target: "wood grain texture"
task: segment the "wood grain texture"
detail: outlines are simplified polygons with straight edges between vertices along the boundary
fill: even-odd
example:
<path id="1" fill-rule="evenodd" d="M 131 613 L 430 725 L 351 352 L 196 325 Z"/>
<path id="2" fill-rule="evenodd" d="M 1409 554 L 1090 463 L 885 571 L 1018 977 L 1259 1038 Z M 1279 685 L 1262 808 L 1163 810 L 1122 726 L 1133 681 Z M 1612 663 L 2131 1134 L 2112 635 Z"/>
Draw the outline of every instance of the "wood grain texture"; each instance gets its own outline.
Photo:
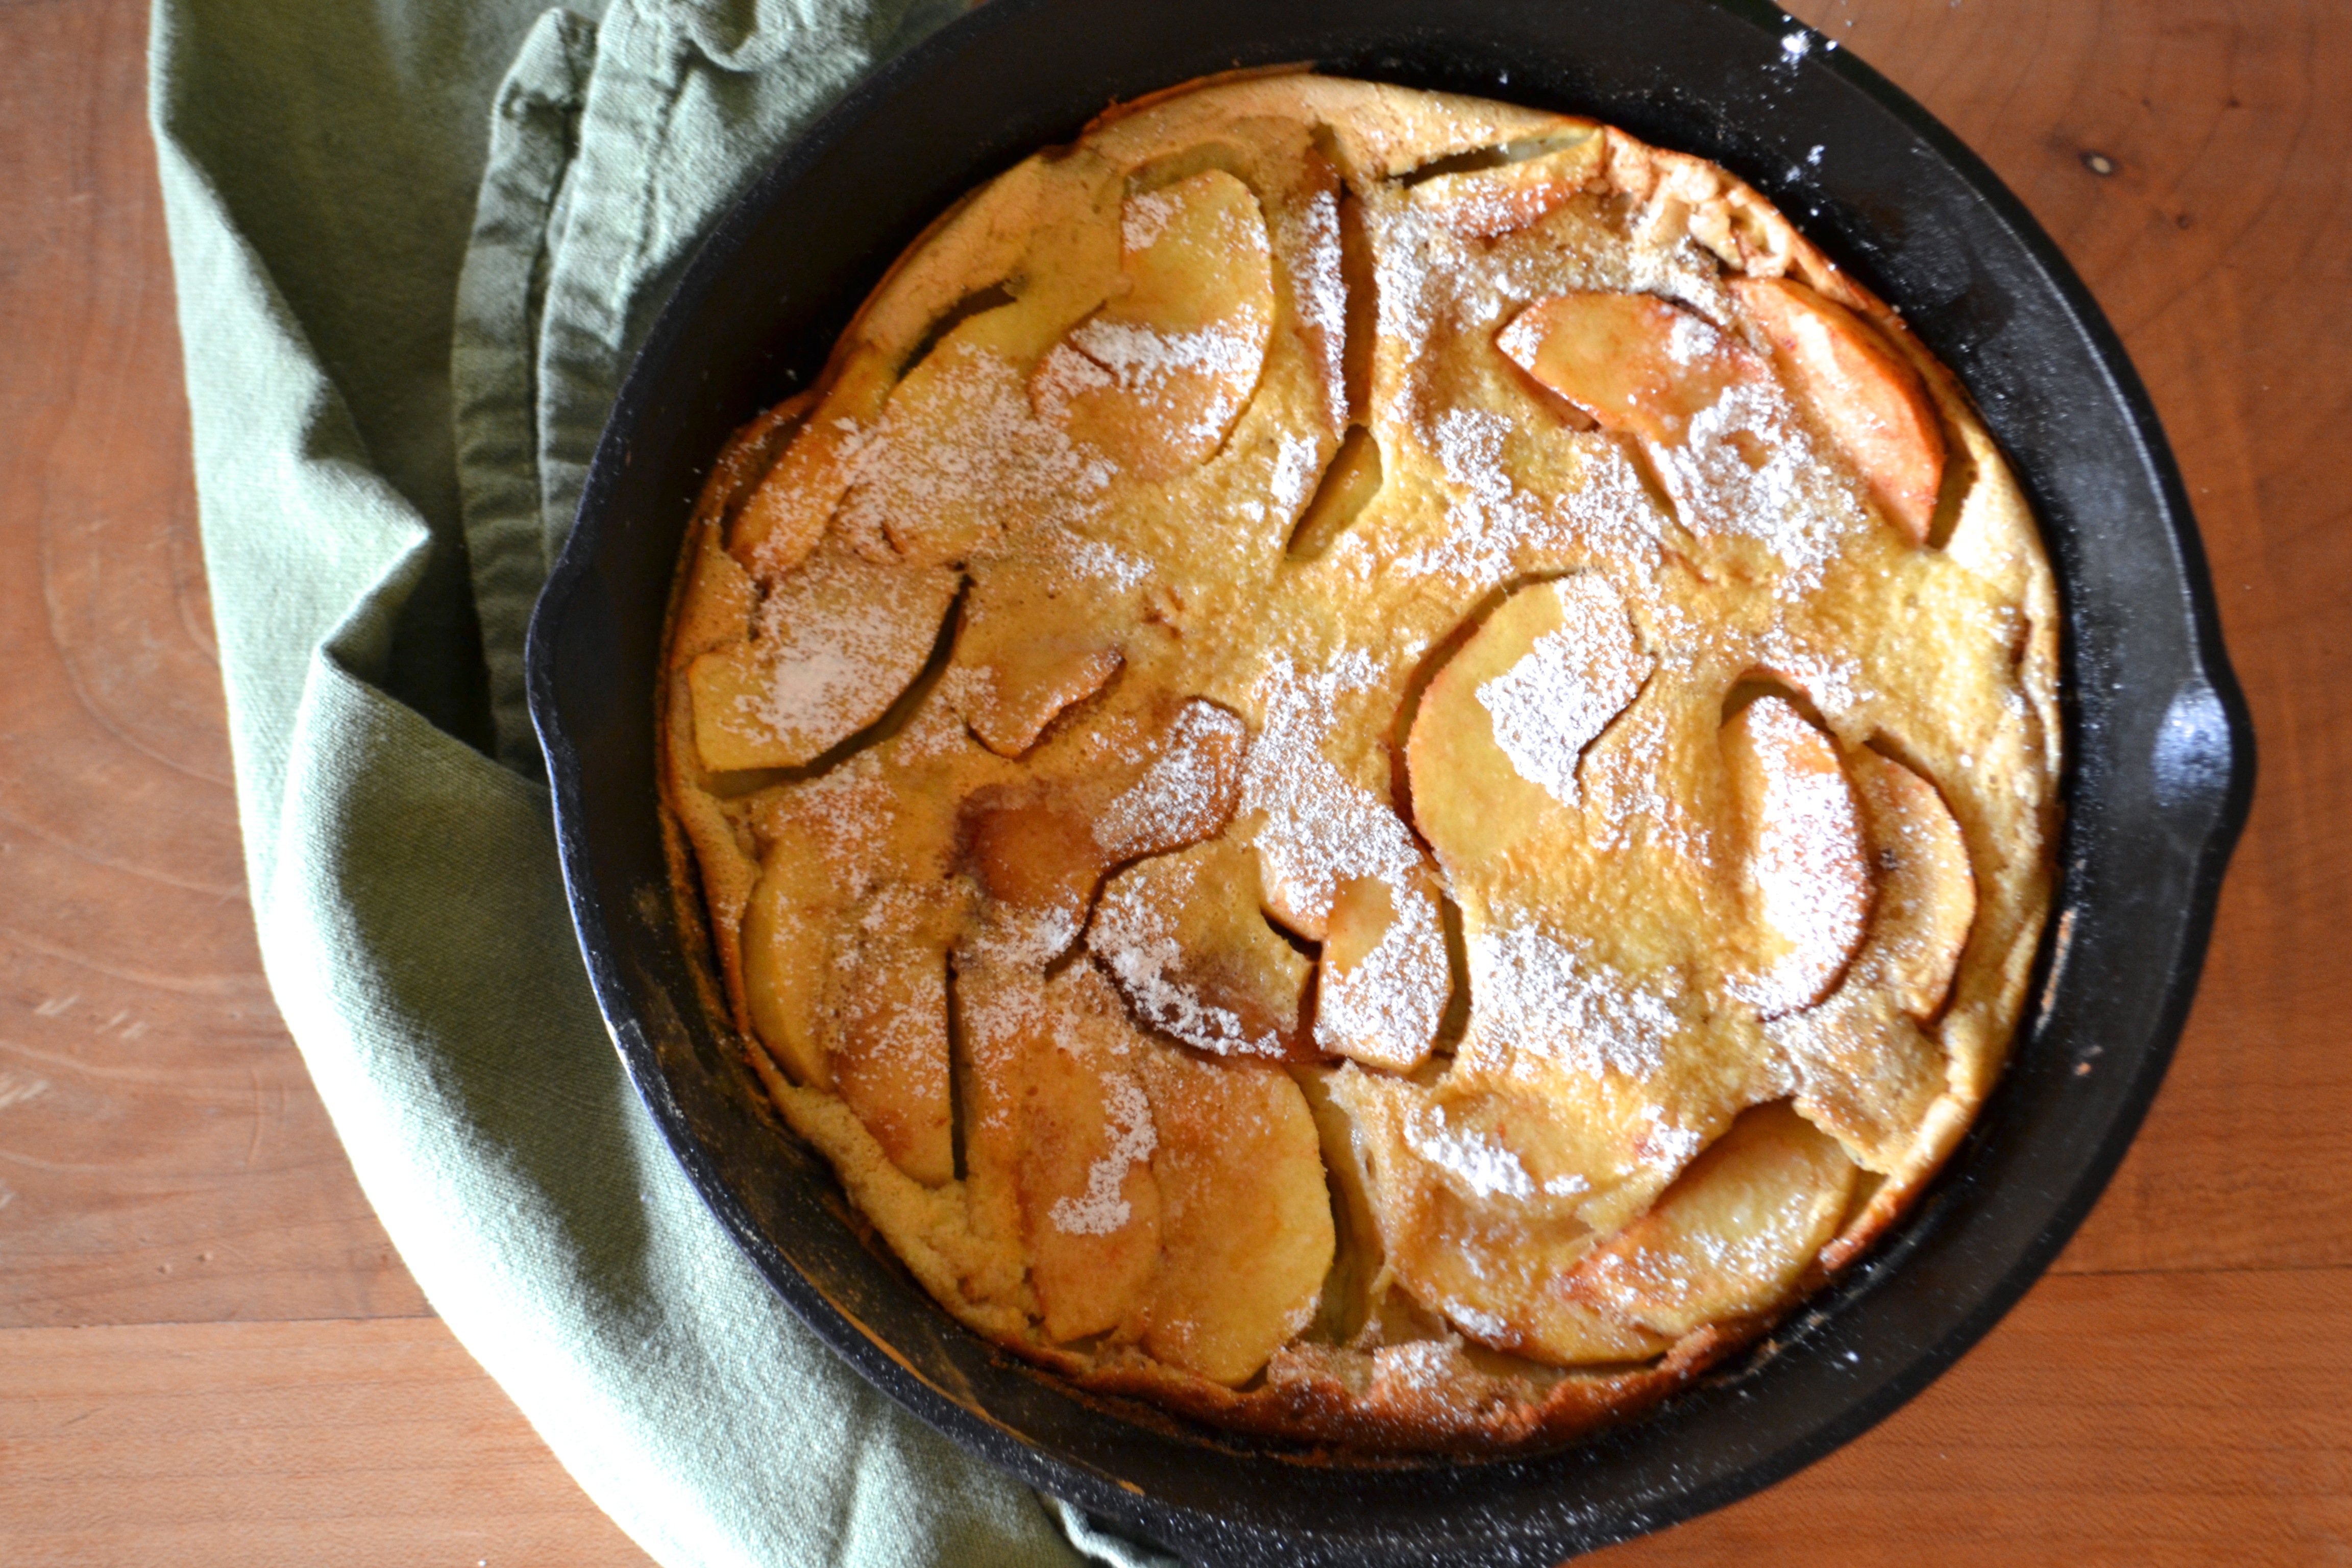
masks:
<path id="1" fill-rule="evenodd" d="M 617 1568 L 649 1561 L 604 1516 L 587 1506 L 534 1432 L 435 1319 L 0 1330 L 0 1469 L 7 1502 L 0 1507 L 0 1563 L 97 1568 L 148 1564 L 240 1564 L 240 1568 L 374 1563 Z"/>
<path id="2" fill-rule="evenodd" d="M 2340 1405 L 2352 1375 L 2352 1269 L 2071 1276 L 2047 1279 L 1970 1356 L 1865 1438 L 1747 1502 L 1595 1556 L 1595 1568 L 1780 1563 L 1826 1568 L 1895 1563 L 1970 1568 L 2050 1563 L 2074 1568 L 2146 1568 L 2152 1564 L 2310 1564 L 2352 1562 L 2352 1453 Z"/>
<path id="3" fill-rule="evenodd" d="M 196 537 L 173 294 L 143 108 L 144 9 L 132 0 L 53 3 L 0 6 L 0 1325 L 417 1313 L 426 1310 L 363 1201 L 263 982 L 245 891 L 221 695 Z"/>
<path id="4" fill-rule="evenodd" d="M 142 110 L 142 0 L 21 0 L 0 5 L 0 1562 L 14 1563 L 639 1563 L 427 1310 L 364 1205 L 260 978 L 241 873 L 190 485 L 171 291 Z M 1772 1563 L 2352 1563 L 2352 1068 L 2339 1038 L 2352 988 L 2337 911 L 2352 893 L 2352 12 L 2336 0 L 1801 0 L 1798 11 L 1917 97 L 1989 161 L 2065 247 L 2123 335 L 2159 408 L 2190 489 L 2263 748 L 2261 793 L 2231 874 L 2197 1009 L 2167 1085 L 2115 1185 L 2051 1277 L 1958 1367 L 1876 1431 L 1769 1492 L 1600 1561 Z"/>

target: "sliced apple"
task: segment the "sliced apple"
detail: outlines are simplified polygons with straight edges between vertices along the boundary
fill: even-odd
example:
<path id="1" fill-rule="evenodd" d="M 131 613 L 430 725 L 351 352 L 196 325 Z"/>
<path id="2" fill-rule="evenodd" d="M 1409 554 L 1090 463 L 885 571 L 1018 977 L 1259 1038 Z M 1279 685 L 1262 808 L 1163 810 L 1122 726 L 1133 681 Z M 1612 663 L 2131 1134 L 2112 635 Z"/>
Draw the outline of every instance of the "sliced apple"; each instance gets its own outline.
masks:
<path id="1" fill-rule="evenodd" d="M 1457 172 L 1432 174 L 1413 185 L 1414 199 L 1458 234 L 1475 238 L 1493 237 L 1529 226 L 1586 188 L 1602 170 L 1607 139 L 1598 132 L 1579 131 L 1535 143 L 1507 144 L 1493 151 L 1488 163 L 1471 153 L 1461 160 L 1484 163 Z"/>
<path id="2" fill-rule="evenodd" d="M 1020 1139 L 1016 1178 L 1031 1271 L 1048 1337 L 1061 1342 L 1127 1329 L 1138 1322 L 1160 1255 L 1160 1189 L 1150 1162 L 1160 1145 L 1156 1123 L 1137 1068 L 1140 1056 L 1155 1047 L 1128 1024 L 1117 998 L 1081 965 L 1043 990 L 1041 1003 L 1014 1025 L 1023 1036 L 1017 1069 Z"/>
<path id="3" fill-rule="evenodd" d="M 1336 1236 L 1315 1122 L 1302 1090 L 1278 1067 L 1246 1060 L 1202 1061 L 1173 1048 L 1155 1046 L 1138 1061 L 1157 1131 L 1151 1168 L 1160 1190 L 1162 1258 L 1151 1288 L 1144 1344 L 1152 1356 L 1215 1382 L 1236 1385 L 1255 1375 L 1276 1350 L 1311 1322 L 1334 1256 Z"/>
<path id="4" fill-rule="evenodd" d="M 999 756 L 1016 757 L 1026 752 L 1057 714 L 1104 688 L 1124 663 L 1117 630 L 1107 616 L 1087 613 L 1096 608 L 1087 584 L 1075 581 L 1066 564 L 1037 554 L 1025 554 L 978 565 L 956 641 L 954 665 L 962 673 L 952 688 L 959 709 L 975 735 Z"/>
<path id="5" fill-rule="evenodd" d="M 1040 285 L 1008 302 L 958 321 L 892 390 L 873 427 L 841 437 L 856 441 L 851 482 L 841 497 L 835 527 L 868 555 L 929 566 L 962 563 L 1005 534 L 1101 489 L 1101 463 L 1074 450 L 1067 434 L 1031 415 L 1024 388 L 1035 358 L 1058 338 L 1072 319 L 1066 290 Z"/>
<path id="6" fill-rule="evenodd" d="M 1975 886 L 1960 831 L 1934 786 L 1901 764 L 1871 750 L 1854 753 L 1851 766 L 1881 885 L 1868 931 L 1840 988 L 1819 1005 L 1772 1021 L 1767 1030 L 1798 1073 L 1800 1111 L 1842 1142 L 1853 1158 L 1868 1169 L 1891 1172 L 1905 1158 L 1929 1109 L 1948 1087 L 1943 1048 L 1919 1026 L 1942 1006 L 1975 915 Z"/>
<path id="7" fill-rule="evenodd" d="M 1183 704 L 1139 759 L 1129 756 L 1070 778 L 1034 777 L 1018 784 L 975 790 L 961 807 L 961 836 L 968 862 L 992 900 L 1076 936 L 1106 872 L 1124 861 L 1178 849 L 1221 833 L 1233 817 L 1248 735 L 1239 718 L 1213 702 L 1196 698 Z"/>
<path id="8" fill-rule="evenodd" d="M 794 570 L 817 544 L 850 482 L 856 432 L 851 422 L 838 418 L 811 420 L 801 426 L 734 516 L 728 542 L 733 554 L 760 583 L 774 584 Z"/>
<path id="9" fill-rule="evenodd" d="M 1753 353 L 1689 310 L 1652 295 L 1581 291 L 1543 299 L 1519 311 L 1496 338 L 1498 348 L 1538 384 L 1577 406 L 1606 430 L 1627 432 L 1655 445 L 1678 447 L 1685 440 L 1691 417 L 1713 406 L 1730 387 L 1765 376 L 1764 365 Z"/>
<path id="10" fill-rule="evenodd" d="M 825 999 L 831 967 L 833 920 L 844 897 L 838 873 L 813 846 L 787 841 L 770 847 L 743 919 L 742 938 L 744 997 L 754 1031 L 796 1084 L 817 1089 L 833 1088 Z"/>
<path id="11" fill-rule="evenodd" d="M 1350 426 L 1293 532 L 1286 550 L 1290 559 L 1309 563 L 1323 556 L 1379 494 L 1384 478 L 1379 444 L 1364 426 Z"/>
<path id="12" fill-rule="evenodd" d="M 1238 801 L 1249 742 L 1248 730 L 1238 716 L 1213 701 L 1189 699 L 1168 727 L 1142 773 L 1111 798 L 1095 818 L 1092 830 L 1100 847 L 1114 862 L 1166 853 L 1216 836 L 1231 822 Z"/>
<path id="13" fill-rule="evenodd" d="M 1943 479 L 1948 450 L 1937 408 L 1920 375 L 1874 328 L 1853 311 L 1800 282 L 1785 278 L 1733 279 L 1728 286 L 1774 345 L 1777 358 L 1893 520 L 1915 543 L 1927 543 Z"/>
<path id="14" fill-rule="evenodd" d="M 1122 223 L 1122 269 L 1127 287 L 1040 359 L 1030 383 L 1030 399 L 1038 416 L 1106 458 L 1116 469 L 1139 479 L 1164 479 L 1184 471 L 1217 450 L 1256 385 L 1271 334 L 1275 304 L 1271 253 L 1263 215 L 1250 188 L 1229 174 L 1214 169 L 1127 199 Z"/>
<path id="15" fill-rule="evenodd" d="M 1096 841 L 1091 811 L 1084 795 L 1031 783 L 979 790 L 964 804 L 962 837 L 968 858 L 991 899 L 1024 915 L 1048 920 L 1054 929 L 1075 940 L 1110 861 Z"/>
<path id="16" fill-rule="evenodd" d="M 1255 857 L 1248 848 L 1222 838 L 1137 863 L 1107 884 L 1087 934 L 1088 945 L 1110 973 L 1139 1018 L 1189 1045 L 1215 1054 L 1287 1058 L 1309 1053 L 1302 1011 L 1311 966 L 1270 925 L 1263 914 Z"/>
<path id="17" fill-rule="evenodd" d="M 1406 746 L 1413 816 L 1449 870 L 1484 859 L 1538 831 L 1539 823 L 1580 800 L 1578 770 L 1584 752 L 1636 695 L 1654 667 L 1615 589 L 1599 576 L 1576 576 L 1534 584 L 1509 595 L 1435 675 L 1423 694 Z"/>
<path id="18" fill-rule="evenodd" d="M 1339 881 L 1327 921 L 1316 987 L 1315 1042 L 1320 1049 L 1393 1072 L 1411 1072 L 1428 1058 L 1452 994 L 1451 969 L 1433 879 L 1425 873 L 1405 878 L 1355 877 Z"/>
<path id="19" fill-rule="evenodd" d="M 1911 769 L 1873 750 L 1854 752 L 1851 764 L 1880 888 L 1864 952 L 1856 969 L 1873 984 L 1885 987 L 1904 1012 L 1924 1023 L 1941 1009 L 1976 915 L 1976 886 L 1963 835 L 1938 791 Z"/>
<path id="20" fill-rule="evenodd" d="M 1836 1144 L 1781 1101 L 1750 1110 L 1695 1160 L 1652 1210 L 1599 1247 L 1578 1273 L 1577 1293 L 1615 1315 L 1672 1337 L 1707 1324 L 1769 1312 L 1789 1300 L 1821 1248 L 1839 1228 L 1858 1173 Z"/>
<path id="21" fill-rule="evenodd" d="M 839 541 L 827 540 L 771 593 L 757 615 L 755 640 L 701 655 L 689 668 L 696 743 L 704 768 L 713 772 L 802 766 L 878 720 L 922 671 L 939 638 L 940 624 L 957 593 L 960 579 L 952 570 L 870 563 Z"/>
<path id="22" fill-rule="evenodd" d="M 1535 1178 L 1492 1128 L 1454 1128 L 1430 1092 L 1409 1081 L 1346 1069 L 1330 1079 L 1331 1094 L 1351 1119 L 1363 1159 L 1365 1190 L 1389 1269 L 1414 1300 L 1481 1343 L 1563 1366 L 1643 1359 L 1664 1352 L 1668 1342 L 1644 1328 L 1611 1319 L 1561 1288 L 1592 1247 L 1592 1232 L 1568 1202 L 1545 1203 Z"/>
<path id="23" fill-rule="evenodd" d="M 1846 969 L 1861 941 L 1870 911 L 1873 883 L 1859 810 L 1834 741 L 1811 724 L 1786 699 L 1766 694 L 1747 704 L 1723 727 L 1723 752 L 1737 801 L 1745 851 L 1742 887 L 1756 926 L 1758 949 L 1749 970 L 1734 989 L 1767 1018 L 1811 1005 L 1826 994 Z"/>
<path id="24" fill-rule="evenodd" d="M 970 903 L 962 883 L 949 882 L 925 885 L 893 884 L 871 896 L 847 923 L 855 934 L 831 983 L 839 1031 L 833 1041 L 831 1066 L 836 1090 L 902 1172 L 929 1185 L 940 1185 L 954 1178 L 946 957 L 965 924 Z"/>
<path id="25" fill-rule="evenodd" d="M 759 596 L 752 580 L 724 549 L 718 527 L 705 526 L 695 548 L 687 584 L 680 596 L 669 649 L 669 668 L 679 668 L 704 653 L 740 643 L 747 639 Z"/>

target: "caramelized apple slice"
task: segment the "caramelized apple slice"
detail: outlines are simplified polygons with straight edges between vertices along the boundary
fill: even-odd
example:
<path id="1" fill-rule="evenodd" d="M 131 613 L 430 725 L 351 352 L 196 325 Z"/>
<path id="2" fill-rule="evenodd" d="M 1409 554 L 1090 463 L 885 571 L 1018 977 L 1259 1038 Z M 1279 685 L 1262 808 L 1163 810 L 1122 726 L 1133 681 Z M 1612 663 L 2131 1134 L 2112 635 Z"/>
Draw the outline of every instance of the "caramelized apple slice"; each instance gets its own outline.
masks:
<path id="1" fill-rule="evenodd" d="M 1938 415 L 1921 376 L 1873 327 L 1853 312 L 1792 279 L 1734 279 L 1728 286 L 1774 344 L 1779 360 L 1890 516 L 1916 544 L 1927 542 L 1942 483 L 1947 450 Z"/>
<path id="2" fill-rule="evenodd" d="M 741 938 L 746 1003 L 754 1032 L 796 1084 L 817 1089 L 833 1088 L 824 1004 L 831 966 L 831 921 L 843 896 L 838 875 L 812 847 L 788 840 L 769 848 L 744 918 Z"/>
<path id="3" fill-rule="evenodd" d="M 950 1085 L 947 955 L 965 923 L 970 900 L 962 883 L 948 882 L 926 885 L 894 884 L 879 890 L 847 922 L 855 936 L 831 984 L 839 1026 L 830 1059 L 835 1084 L 843 1100 L 904 1173 L 929 1185 L 941 1185 L 954 1177 Z"/>
<path id="4" fill-rule="evenodd" d="M 1315 1042 L 1320 1049 L 1393 1072 L 1411 1072 L 1428 1058 L 1452 994 L 1452 974 L 1433 879 L 1424 874 L 1393 879 L 1360 876 L 1340 881 L 1328 918 L 1316 988 Z"/>
<path id="5" fill-rule="evenodd" d="M 1139 862 L 1106 885 L 1087 940 L 1139 1017 L 1191 1046 L 1220 1055 L 1248 1054 L 1281 1059 L 1307 1054 L 1302 1012 L 1310 965 L 1270 925 L 1263 914 L 1255 858 L 1249 849 L 1222 838 Z"/>
<path id="6" fill-rule="evenodd" d="M 1110 860 L 1096 841 L 1089 804 L 1080 795 L 1033 784 L 977 791 L 964 805 L 961 835 L 970 864 L 991 899 L 1022 915 L 1044 921 L 1055 952 L 1076 937 Z"/>
<path id="7" fill-rule="evenodd" d="M 968 860 L 992 899 L 1076 938 L 1105 873 L 1120 862 L 1169 852 L 1218 835 L 1233 818 L 1247 743 L 1247 732 L 1238 717 L 1213 702 L 1195 698 L 1180 708 L 1142 766 L 977 790 L 963 805 L 961 835 Z"/>
<path id="8" fill-rule="evenodd" d="M 1502 352 L 1537 382 L 1580 408 L 1606 430 L 1623 431 L 1662 447 L 1682 445 L 1693 416 L 1714 405 L 1730 387 L 1765 375 L 1760 360 L 1694 313 L 1652 295 L 1578 291 L 1538 300 L 1511 320 L 1496 341 Z"/>
<path id="9" fill-rule="evenodd" d="M 1907 767 L 1873 750 L 1855 752 L 1850 763 L 1879 879 L 1879 893 L 1864 952 L 1857 962 L 1857 973 L 1889 991 L 1898 1007 L 1923 1023 L 1940 1011 L 1976 915 L 1976 886 L 1962 833 L 1936 787 Z"/>
<path id="10" fill-rule="evenodd" d="M 953 656 L 961 675 L 953 689 L 959 708 L 976 737 L 999 755 L 1016 758 L 1034 745 L 1048 723 L 1066 709 L 1103 689 L 1124 663 L 1118 637 L 1108 618 L 1091 615 L 1093 595 L 1060 563 L 1031 554 L 977 566 Z"/>
<path id="11" fill-rule="evenodd" d="M 1446 164 L 1475 164 L 1455 172 L 1432 174 L 1414 184 L 1413 197 L 1457 234 L 1484 239 L 1527 228 L 1580 192 L 1602 170 L 1607 141 L 1598 131 L 1579 130 L 1533 143 L 1507 144 L 1484 156 L 1469 153 Z"/>
<path id="12" fill-rule="evenodd" d="M 1975 916 L 1975 886 L 1960 832 L 1934 786 L 1893 760 L 1866 750 L 1854 754 L 1851 765 L 1881 884 L 1870 928 L 1842 986 L 1820 1005 L 1772 1021 L 1767 1030 L 1797 1071 L 1800 1112 L 1839 1139 L 1856 1162 L 1872 1170 L 1891 1171 L 1905 1158 L 1928 1110 L 1948 1087 L 1943 1049 L 1918 1026 L 1941 1007 Z"/>
<path id="13" fill-rule="evenodd" d="M 701 655 L 689 668 L 696 743 L 704 768 L 712 772 L 798 766 L 809 763 L 879 719 L 924 669 L 960 583 L 952 570 L 869 563 L 838 541 L 826 541 L 772 592 L 756 616 L 756 640 Z"/>
<path id="14" fill-rule="evenodd" d="M 1316 1127 L 1303 1092 L 1278 1067 L 1246 1060 L 1202 1061 L 1171 1047 L 1154 1047 L 1138 1061 L 1157 1131 L 1151 1166 L 1161 1197 L 1162 1258 L 1151 1289 L 1144 1345 L 1154 1357 L 1213 1381 L 1235 1385 L 1256 1374 L 1275 1351 L 1311 1322 L 1334 1255 L 1336 1238 Z"/>
<path id="15" fill-rule="evenodd" d="M 1094 820 L 1092 830 L 1099 847 L 1114 862 L 1162 854 L 1215 837 L 1232 821 L 1238 800 L 1250 737 L 1241 718 L 1215 702 L 1195 697 L 1181 707 L 1141 775 L 1113 797 Z"/>
<path id="16" fill-rule="evenodd" d="M 1579 1272 L 1578 1291 L 1612 1312 L 1669 1336 L 1679 1336 L 1708 1323 L 1771 1312 L 1793 1295 L 1806 1269 L 1843 1219 L 1858 1172 L 1835 1144 L 1781 1101 L 1748 1110 L 1688 1167 L 1652 1210 L 1597 1249 Z"/>
<path id="17" fill-rule="evenodd" d="M 1723 751 L 1738 806 L 1745 847 L 1744 889 L 1758 930 L 1759 948 L 1750 972 L 1734 989 L 1768 1017 L 1811 1005 L 1826 994 L 1846 968 L 1863 936 L 1874 892 L 1858 809 L 1835 743 L 1781 697 L 1765 695 L 1749 702 L 1723 727 Z"/>
<path id="18" fill-rule="evenodd" d="M 1423 695 L 1406 744 L 1413 816 L 1447 867 L 1482 859 L 1534 832 L 1537 820 L 1580 801 L 1578 769 L 1584 752 L 1639 692 L 1655 661 L 1642 647 L 1622 599 L 1605 579 L 1592 575 L 1558 579 L 1520 589 L 1504 601 L 1433 678 Z"/>
<path id="19" fill-rule="evenodd" d="M 1136 1067 L 1142 1054 L 1155 1048 L 1128 1024 L 1118 999 L 1091 970 L 1080 965 L 1044 990 L 1041 1005 L 1029 1009 L 1014 1025 L 1024 1034 L 1017 1073 L 1020 1134 L 1017 1177 L 1030 1270 L 1049 1338 L 1063 1342 L 1119 1330 L 1138 1318 L 1160 1260 L 1160 1192 L 1150 1161 L 1160 1146 L 1157 1127 Z"/>
<path id="20" fill-rule="evenodd" d="M 1332 1097 L 1349 1114 L 1363 1160 L 1365 1194 L 1390 1269 L 1412 1298 L 1482 1343 L 1562 1366 L 1643 1359 L 1664 1352 L 1668 1342 L 1648 1330 L 1605 1316 L 1562 1288 L 1592 1247 L 1592 1231 L 1573 1210 L 1572 1194 L 1549 1194 L 1494 1127 L 1455 1127 L 1426 1090 L 1409 1081 L 1345 1068 L 1328 1080 Z"/>
<path id="21" fill-rule="evenodd" d="M 1076 327 L 1037 363 L 1029 394 L 1038 416 L 1106 457 L 1117 469 L 1140 479 L 1162 479 L 1182 472 L 1217 450 L 1256 385 L 1272 330 L 1275 305 L 1271 255 L 1263 215 L 1250 188 L 1229 174 L 1212 169 L 1157 191 L 1129 195 L 1123 216 L 1122 269 L 1129 288 Z"/>

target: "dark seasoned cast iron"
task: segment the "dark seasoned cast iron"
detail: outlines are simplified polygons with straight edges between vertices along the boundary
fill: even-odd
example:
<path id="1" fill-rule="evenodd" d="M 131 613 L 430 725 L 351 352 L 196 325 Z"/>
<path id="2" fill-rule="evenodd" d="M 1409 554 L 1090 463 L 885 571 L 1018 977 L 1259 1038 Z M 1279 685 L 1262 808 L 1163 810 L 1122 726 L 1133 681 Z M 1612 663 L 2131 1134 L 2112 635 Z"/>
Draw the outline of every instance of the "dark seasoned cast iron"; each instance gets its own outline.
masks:
<path id="1" fill-rule="evenodd" d="M 2098 309 L 2050 241 L 1979 160 L 1874 72 L 1761 5 L 1689 0 L 994 0 L 870 78 L 756 182 L 690 265 L 633 369 L 600 444 L 574 531 L 539 605 L 528 649 L 530 703 L 546 750 L 571 901 L 594 988 L 628 1069 L 693 1181 L 757 1266 L 816 1331 L 890 1396 L 971 1451 L 1192 1559 L 1223 1565 L 1542 1564 L 1727 1503 L 1815 1459 L 1889 1414 L 1982 1335 L 2061 1248 L 2116 1166 L 2165 1069 L 2195 984 L 2224 863 L 2251 795 L 2252 738 L 2225 658 L 2187 500 L 2147 399 Z M 2063 595 L 2069 768 L 2063 879 L 2043 973 L 2014 1064 L 1948 1173 L 1893 1239 L 1765 1347 L 1646 1417 L 1570 1449 L 1510 1461 L 1347 1468 L 1077 1398 L 958 1327 L 855 1227 L 829 1173 L 761 1110 L 673 916 L 656 816 L 654 684 L 667 592 L 692 497 L 729 430 L 812 376 L 849 314 L 902 247 L 951 199 L 1042 145 L 1066 139 L 1108 102 L 1233 67 L 1282 62 L 1591 114 L 1732 168 L 1897 307 L 1972 392 L 2042 516 Z"/>

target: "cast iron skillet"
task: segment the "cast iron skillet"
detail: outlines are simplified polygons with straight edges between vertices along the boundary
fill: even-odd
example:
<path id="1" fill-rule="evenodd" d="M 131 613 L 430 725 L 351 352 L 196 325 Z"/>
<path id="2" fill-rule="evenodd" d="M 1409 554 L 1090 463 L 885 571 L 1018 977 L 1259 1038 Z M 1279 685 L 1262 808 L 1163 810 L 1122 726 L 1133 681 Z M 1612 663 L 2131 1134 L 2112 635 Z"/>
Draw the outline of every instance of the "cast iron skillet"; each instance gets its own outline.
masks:
<path id="1" fill-rule="evenodd" d="M 2193 991 L 2225 862 L 2251 796 L 2252 736 L 2225 656 L 2187 500 L 2146 395 L 2088 292 L 2013 196 L 1953 137 L 1872 70 L 1763 5 L 1734 0 L 993 0 L 869 78 L 754 184 L 691 263 L 634 366 L 598 448 L 574 531 L 539 605 L 529 644 L 530 701 L 546 752 L 571 903 L 596 994 L 629 1072 L 688 1172 L 744 1250 L 808 1323 L 887 1394 L 971 1451 L 1190 1558 L 1221 1565 L 1544 1564 L 1729 1502 L 1811 1462 L 1887 1415 L 1982 1335 L 2056 1254 L 2108 1179 L 2161 1079 Z M 1040 146 L 1068 138 L 1107 103 L 1223 68 L 1286 62 L 1596 115 L 1660 144 L 1712 157 L 1751 182 L 1905 315 L 1972 392 L 2042 517 L 2063 596 L 2069 814 L 2053 933 L 2014 1064 L 1944 1177 L 1888 1243 L 1763 1346 L 1643 1418 L 1566 1450 L 1505 1461 L 1347 1467 L 1073 1394 L 954 1324 L 855 1223 L 827 1170 L 762 1110 L 706 982 L 708 957 L 674 917 L 657 821 L 654 684 L 667 593 L 693 495 L 730 429 L 814 375 L 846 318 L 903 246 L 954 197 Z"/>

